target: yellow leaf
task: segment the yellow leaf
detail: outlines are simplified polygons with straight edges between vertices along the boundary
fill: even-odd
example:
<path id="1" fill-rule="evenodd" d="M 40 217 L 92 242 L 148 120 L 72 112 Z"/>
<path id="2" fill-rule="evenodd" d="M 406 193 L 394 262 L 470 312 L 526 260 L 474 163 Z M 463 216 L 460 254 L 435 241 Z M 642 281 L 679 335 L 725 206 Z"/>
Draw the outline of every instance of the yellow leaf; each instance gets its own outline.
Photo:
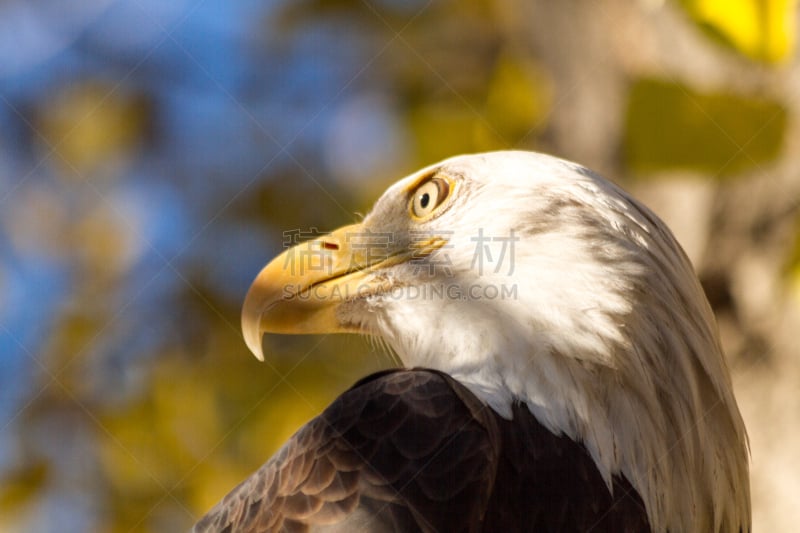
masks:
<path id="1" fill-rule="evenodd" d="M 47 463 L 40 461 L 13 470 L 5 475 L 0 486 L 0 508 L 4 513 L 9 512 L 36 499 L 49 478 L 50 469 Z"/>
<path id="2" fill-rule="evenodd" d="M 509 146 L 497 145 L 498 136 L 514 145 L 525 140 L 528 136 L 544 128 L 547 115 L 550 111 L 552 99 L 552 84 L 546 72 L 528 59 L 504 53 L 497 61 L 492 77 L 489 82 L 485 110 L 485 120 L 476 122 L 477 145 L 484 150 L 504 148 Z M 488 123 L 498 133 L 494 134 L 488 130 Z"/>
<path id="3" fill-rule="evenodd" d="M 733 48 L 753 59 L 773 63 L 785 61 L 794 49 L 796 34 L 796 16 L 797 0 L 680 0 L 693 19 Z"/>
<path id="4" fill-rule="evenodd" d="M 60 88 L 38 111 L 37 127 L 46 140 L 45 151 L 55 150 L 60 157 L 57 162 L 66 164 L 65 176 L 82 179 L 84 173 L 90 173 L 103 166 L 116 164 L 134 151 L 145 136 L 150 112 L 148 103 L 141 95 L 131 94 L 114 85 L 96 81 L 85 81 Z M 81 176 L 74 176 L 76 170 Z"/>
<path id="5" fill-rule="evenodd" d="M 461 101 L 437 101 L 425 103 L 416 108 L 411 109 L 408 115 L 410 126 L 417 144 L 418 151 L 423 161 L 431 161 L 474 150 L 472 139 L 473 125 L 477 114 Z"/>
<path id="6" fill-rule="evenodd" d="M 790 292 L 794 299 L 800 302 L 800 217 L 797 217 L 795 223 L 795 237 L 791 253 L 786 264 L 786 269 L 788 276 L 787 284 Z"/>

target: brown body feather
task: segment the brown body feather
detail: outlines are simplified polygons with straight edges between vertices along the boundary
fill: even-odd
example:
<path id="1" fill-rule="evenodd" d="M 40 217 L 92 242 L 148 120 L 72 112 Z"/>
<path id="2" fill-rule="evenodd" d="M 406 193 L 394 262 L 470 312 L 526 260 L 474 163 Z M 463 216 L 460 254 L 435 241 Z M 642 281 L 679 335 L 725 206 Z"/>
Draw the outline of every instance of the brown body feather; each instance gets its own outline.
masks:
<path id="1" fill-rule="evenodd" d="M 584 447 L 563 436 L 556 436 L 539 424 L 524 405 L 514 406 L 514 420 L 505 420 L 479 401 L 468 389 L 440 371 L 420 370 L 391 370 L 362 379 L 316 418 L 299 430 L 268 463 L 237 487 L 195 526 L 194 532 L 348 531 L 606 531 L 621 532 L 650 531 L 642 501 L 625 478 L 614 477 L 612 495 Z"/>

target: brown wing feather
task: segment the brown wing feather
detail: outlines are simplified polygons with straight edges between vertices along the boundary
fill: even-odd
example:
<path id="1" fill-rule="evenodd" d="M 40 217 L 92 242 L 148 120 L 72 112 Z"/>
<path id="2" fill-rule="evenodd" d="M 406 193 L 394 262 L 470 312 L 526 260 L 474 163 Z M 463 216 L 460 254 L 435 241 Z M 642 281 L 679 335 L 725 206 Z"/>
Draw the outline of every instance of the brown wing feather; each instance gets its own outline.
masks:
<path id="1" fill-rule="evenodd" d="M 504 531 L 545 531 L 642 532 L 650 530 L 646 511 L 638 494 L 624 477 L 613 477 L 613 493 L 609 490 L 584 446 L 562 435 L 554 435 L 536 420 L 525 405 L 513 404 L 513 420 L 505 420 L 478 401 L 464 386 L 441 372 L 417 369 L 388 371 L 365 378 L 337 399 L 324 413 L 299 430 L 269 462 L 229 494 L 195 526 L 194 532 L 352 531 Z"/>
<path id="2" fill-rule="evenodd" d="M 585 446 L 563 435 L 555 435 L 537 421 L 526 405 L 517 403 L 513 407 L 513 420 L 496 419 L 503 444 L 496 475 L 497 479 L 484 521 L 484 531 L 532 531 L 563 532 L 590 531 L 594 533 L 630 533 L 651 531 L 645 507 L 639 495 L 624 476 L 613 476 L 611 493 Z"/>
<path id="3" fill-rule="evenodd" d="M 298 431 L 270 461 L 230 493 L 195 526 L 194 532 L 229 532 L 305 531 L 329 526 L 330 531 L 477 531 L 484 516 L 494 482 L 498 453 L 498 432 L 493 413 L 452 379 L 435 371 L 410 371 L 390 371 L 367 377 L 338 398 L 325 412 Z"/>

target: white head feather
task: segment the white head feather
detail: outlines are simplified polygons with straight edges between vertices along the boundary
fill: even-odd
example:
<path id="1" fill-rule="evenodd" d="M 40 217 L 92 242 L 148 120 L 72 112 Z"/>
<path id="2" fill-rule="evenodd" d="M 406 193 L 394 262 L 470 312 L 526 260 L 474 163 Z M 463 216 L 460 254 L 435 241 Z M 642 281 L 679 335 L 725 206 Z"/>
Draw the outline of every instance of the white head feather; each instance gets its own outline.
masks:
<path id="1" fill-rule="evenodd" d="M 345 319 L 385 339 L 406 365 L 437 368 L 461 380 L 500 414 L 509 418 L 511 401 L 523 401 L 544 426 L 584 443 L 609 486 L 613 474 L 624 474 L 643 498 L 654 531 L 748 531 L 750 522 L 747 440 L 710 308 L 688 259 L 666 226 L 648 209 L 620 189 L 580 165 L 530 152 L 498 152 L 451 158 L 399 181 L 385 193 L 362 224 L 373 231 L 397 232 L 406 204 L 405 190 L 422 176 L 440 172 L 455 183 L 449 203 L 437 216 L 416 225 L 419 231 L 444 237 L 449 242 L 433 254 L 375 274 L 390 277 L 401 289 L 341 307 Z"/>

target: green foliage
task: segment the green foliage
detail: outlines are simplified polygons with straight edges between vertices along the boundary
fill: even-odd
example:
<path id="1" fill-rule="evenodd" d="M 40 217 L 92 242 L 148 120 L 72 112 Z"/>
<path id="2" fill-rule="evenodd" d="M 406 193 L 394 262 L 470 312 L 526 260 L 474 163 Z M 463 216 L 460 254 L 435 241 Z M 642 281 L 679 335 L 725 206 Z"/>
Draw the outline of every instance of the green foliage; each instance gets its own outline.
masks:
<path id="1" fill-rule="evenodd" d="M 485 80 L 478 86 L 466 86 L 460 90 L 452 89 L 441 92 L 438 96 L 421 100 L 410 107 L 408 111 L 407 120 L 417 144 L 417 149 L 424 161 L 434 161 L 461 153 L 530 147 L 534 145 L 537 135 L 544 130 L 547 115 L 551 110 L 551 82 L 546 72 L 530 59 L 504 52 L 482 66 L 486 73 Z"/>
<path id="2" fill-rule="evenodd" d="M 718 177 L 733 175 L 773 160 L 780 152 L 787 124 L 787 111 L 779 102 L 761 98 L 752 98 L 725 92 L 704 93 L 674 82 L 645 78 L 634 81 L 631 88 L 625 123 L 624 150 L 626 163 L 634 172 L 641 173 L 672 169 L 692 169 L 705 172 Z"/>

